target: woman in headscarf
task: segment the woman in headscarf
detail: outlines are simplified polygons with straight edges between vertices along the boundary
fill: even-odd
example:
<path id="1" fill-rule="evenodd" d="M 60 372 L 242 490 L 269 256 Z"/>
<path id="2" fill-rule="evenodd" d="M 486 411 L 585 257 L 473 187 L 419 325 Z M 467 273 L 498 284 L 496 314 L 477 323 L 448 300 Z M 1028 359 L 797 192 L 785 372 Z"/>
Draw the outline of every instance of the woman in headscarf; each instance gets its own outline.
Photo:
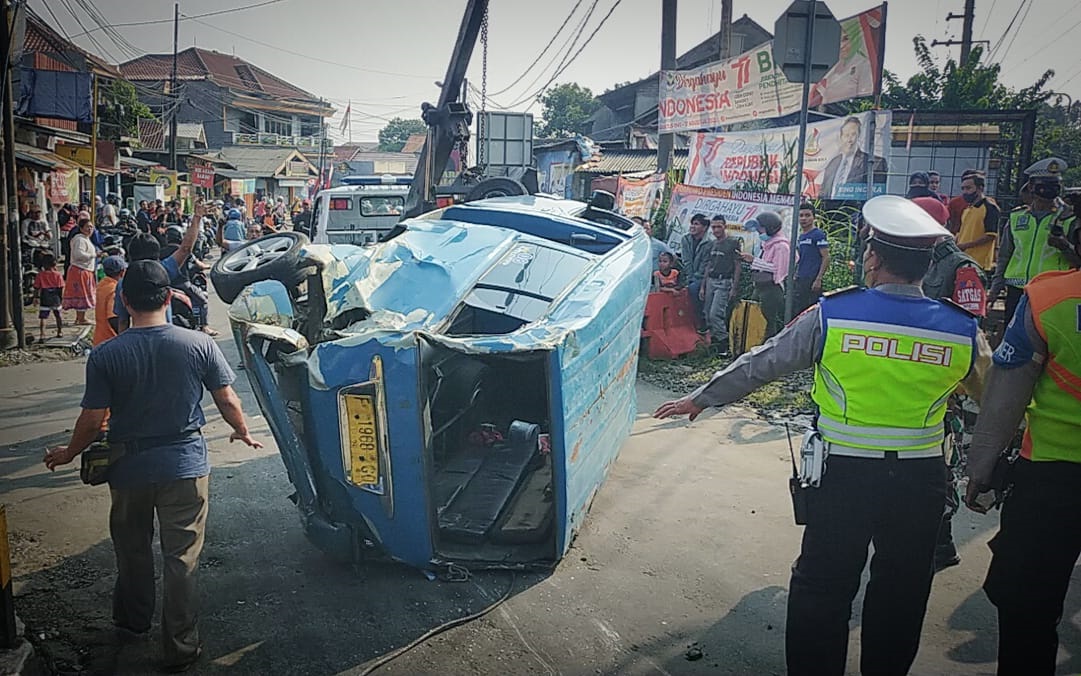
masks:
<path id="1" fill-rule="evenodd" d="M 95 275 L 98 257 L 98 251 L 91 240 L 94 230 L 93 222 L 88 218 L 79 220 L 78 233 L 72 237 L 70 245 L 70 265 L 66 277 L 62 305 L 63 310 L 75 309 L 76 313 L 76 325 L 88 326 L 92 323 L 86 320 L 86 311 L 95 309 L 96 289 L 96 279 Z"/>

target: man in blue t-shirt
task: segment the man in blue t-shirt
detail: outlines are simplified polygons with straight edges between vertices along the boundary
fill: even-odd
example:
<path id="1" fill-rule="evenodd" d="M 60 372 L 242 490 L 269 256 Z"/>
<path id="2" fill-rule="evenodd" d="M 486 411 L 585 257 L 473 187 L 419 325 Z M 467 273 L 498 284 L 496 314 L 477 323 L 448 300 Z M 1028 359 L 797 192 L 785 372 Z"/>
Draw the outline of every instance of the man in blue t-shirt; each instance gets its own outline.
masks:
<path id="1" fill-rule="evenodd" d="M 816 303 L 821 293 L 823 277 L 830 263 L 829 245 L 826 233 L 815 226 L 816 211 L 813 205 L 805 202 L 800 205 L 798 221 L 800 229 L 798 241 L 798 258 L 796 274 L 794 315 L 798 315 L 807 308 Z"/>
<path id="2" fill-rule="evenodd" d="M 193 217 L 178 247 L 171 255 L 160 261 L 168 273 L 171 280 L 178 280 L 181 268 L 191 255 L 195 243 L 200 233 L 200 226 L 204 210 L 204 205 L 200 202 L 195 205 Z M 152 234 L 140 233 L 133 237 L 128 244 L 128 257 L 130 263 L 139 260 L 159 260 L 161 244 Z M 114 298 L 114 310 L 118 324 L 118 332 L 122 333 L 129 325 L 130 317 L 122 299 L 123 279 L 117 286 Z M 166 304 L 166 323 L 172 323 L 172 309 Z"/>
<path id="3" fill-rule="evenodd" d="M 201 653 L 197 627 L 198 592 L 194 580 L 204 539 L 208 504 L 209 453 L 201 429 L 207 423 L 201 405 L 204 388 L 209 391 L 224 420 L 235 430 L 229 438 L 259 449 L 262 445 L 250 436 L 239 399 L 231 385 L 235 377 L 219 347 L 209 335 L 169 325 L 164 318 L 170 295 L 170 276 L 158 260 L 141 260 L 131 263 L 125 276 L 123 299 L 133 322 L 129 330 L 95 348 L 87 359 L 85 392 L 69 445 L 48 450 L 43 461 L 50 470 L 69 462 L 96 440 L 109 416 L 108 444 L 120 455 L 107 470 L 111 493 L 110 531 L 118 566 L 113 602 L 113 621 L 120 637 L 143 636 L 150 630 L 155 602 L 152 543 L 156 513 L 163 557 L 163 645 L 166 671 L 179 671 L 194 665 Z"/>

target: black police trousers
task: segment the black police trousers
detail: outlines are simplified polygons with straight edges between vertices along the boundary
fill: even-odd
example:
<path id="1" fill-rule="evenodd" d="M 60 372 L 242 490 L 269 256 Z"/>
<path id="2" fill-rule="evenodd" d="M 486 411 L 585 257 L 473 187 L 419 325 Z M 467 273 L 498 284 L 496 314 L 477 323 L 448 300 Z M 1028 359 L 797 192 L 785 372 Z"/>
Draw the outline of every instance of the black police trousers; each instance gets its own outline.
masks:
<path id="1" fill-rule="evenodd" d="M 932 581 L 935 544 L 946 498 L 946 466 L 941 457 L 898 460 L 893 452 L 883 459 L 828 456 L 820 488 L 809 490 L 806 525 L 800 555 L 793 567 L 788 600 L 786 638 L 786 659 L 789 674 L 839 675 L 845 673 L 852 606 L 868 556 L 869 543 L 874 546 L 862 615 L 860 664 L 862 674 L 906 674 L 915 659 Z"/>
<path id="2" fill-rule="evenodd" d="M 1063 614 L 1063 606 L 1072 573 L 1081 550 L 1081 464 L 1066 462 L 1033 462 L 1020 458 L 1011 470 L 1013 488 L 1002 509 L 1000 530 L 989 543 L 993 554 L 984 589 L 998 611 L 999 625 L 998 674 L 1055 674 L 1058 643 L 1057 626 Z"/>

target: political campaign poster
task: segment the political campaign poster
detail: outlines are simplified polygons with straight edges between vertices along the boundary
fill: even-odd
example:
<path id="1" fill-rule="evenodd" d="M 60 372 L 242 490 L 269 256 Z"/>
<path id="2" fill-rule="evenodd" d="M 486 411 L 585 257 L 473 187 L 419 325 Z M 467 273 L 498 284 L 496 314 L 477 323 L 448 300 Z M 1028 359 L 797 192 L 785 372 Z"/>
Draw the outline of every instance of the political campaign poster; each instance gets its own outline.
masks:
<path id="1" fill-rule="evenodd" d="M 749 229 L 754 223 L 756 216 L 765 211 L 775 212 L 780 218 L 787 237 L 790 233 L 795 196 L 759 192 L 721 189 L 678 184 L 673 188 L 666 217 L 668 245 L 679 254 L 682 237 L 688 233 L 691 218 L 698 213 L 711 219 L 716 215 L 724 215 L 729 236 L 737 236 L 744 240 L 744 251 L 753 251 L 758 234 Z"/>
<path id="2" fill-rule="evenodd" d="M 892 111 L 869 111 L 861 114 L 814 123 L 808 126 L 803 171 L 803 195 L 813 198 L 843 200 L 865 199 L 867 195 L 867 178 L 870 170 L 874 194 L 885 193 L 891 145 Z M 722 133 L 699 132 L 693 135 L 690 144 L 687 184 L 703 187 L 786 193 L 794 192 L 797 166 L 799 127 L 790 126 L 742 132 Z M 873 122 L 873 146 L 868 142 Z"/>
<path id="3" fill-rule="evenodd" d="M 789 82 L 773 61 L 772 40 L 730 59 L 687 70 L 661 71 L 660 76 L 659 133 L 693 131 L 753 120 L 774 118 L 798 111 L 802 104 L 802 84 Z M 881 79 L 881 57 L 885 27 L 883 6 L 879 6 L 841 21 L 840 56 L 838 63 L 810 90 L 810 107 L 876 94 Z"/>
<path id="4" fill-rule="evenodd" d="M 639 217 L 649 221 L 660 207 L 663 199 L 665 184 L 665 174 L 658 173 L 643 179 L 634 179 L 619 177 L 616 192 L 616 211 L 628 217 Z"/>

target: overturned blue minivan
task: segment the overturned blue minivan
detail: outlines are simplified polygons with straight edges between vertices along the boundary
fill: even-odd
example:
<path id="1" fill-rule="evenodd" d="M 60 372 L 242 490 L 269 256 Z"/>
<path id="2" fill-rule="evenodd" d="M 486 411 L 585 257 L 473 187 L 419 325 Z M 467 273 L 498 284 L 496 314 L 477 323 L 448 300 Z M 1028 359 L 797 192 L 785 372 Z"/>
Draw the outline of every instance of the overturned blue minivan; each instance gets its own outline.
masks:
<path id="1" fill-rule="evenodd" d="M 230 305 L 231 326 L 260 405 L 277 441 L 307 536 L 318 547 L 346 562 L 385 557 L 427 569 L 451 563 L 493 567 L 550 566 L 564 555 L 629 432 L 635 415 L 636 362 L 651 262 L 648 236 L 630 220 L 584 203 L 536 195 L 495 198 L 449 207 L 403 223 L 397 235 L 370 247 L 312 244 L 292 233 L 269 235 L 223 257 L 214 284 Z"/>

